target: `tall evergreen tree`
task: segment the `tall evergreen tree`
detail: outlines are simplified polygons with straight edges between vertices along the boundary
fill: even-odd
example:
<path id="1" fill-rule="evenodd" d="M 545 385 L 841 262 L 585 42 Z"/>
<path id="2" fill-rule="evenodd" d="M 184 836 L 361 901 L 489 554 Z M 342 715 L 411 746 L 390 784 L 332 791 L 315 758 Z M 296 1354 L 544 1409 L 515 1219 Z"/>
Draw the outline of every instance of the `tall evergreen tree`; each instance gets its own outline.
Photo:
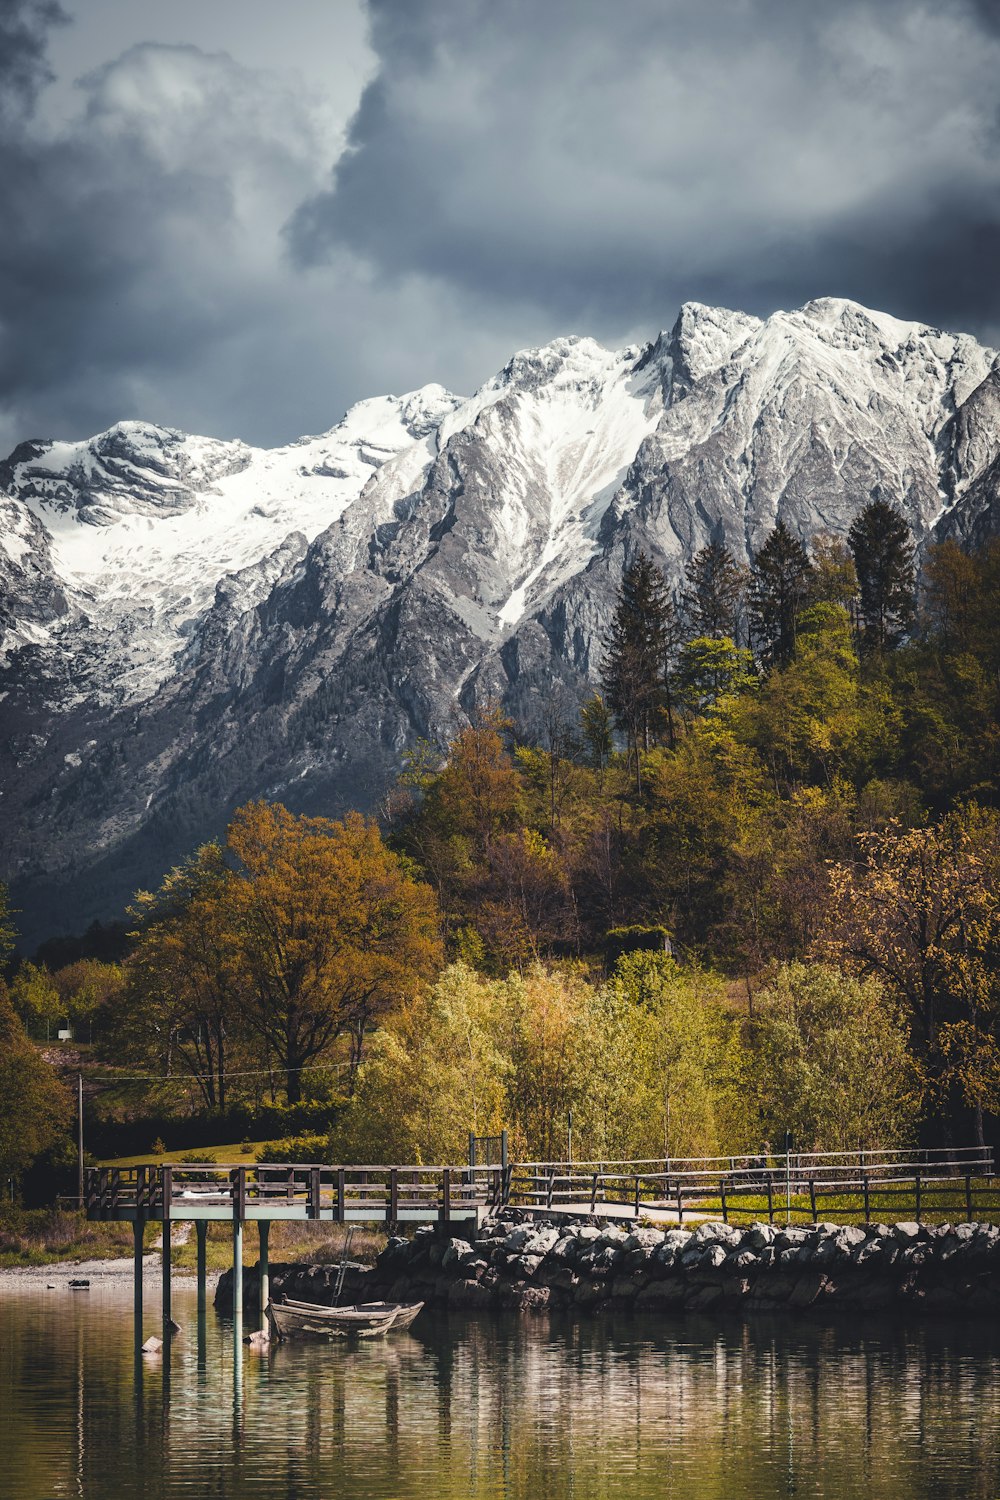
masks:
<path id="1" fill-rule="evenodd" d="M 858 619 L 862 649 L 874 653 L 881 653 L 898 645 L 913 623 L 915 608 L 914 546 L 908 523 L 899 510 L 882 499 L 877 498 L 870 501 L 857 515 L 847 536 L 856 568 L 859 590 Z"/>
<path id="2" fill-rule="evenodd" d="M 729 638 L 738 643 L 740 621 L 748 580 L 747 570 L 738 564 L 727 547 L 721 541 L 713 541 L 698 551 L 685 567 L 686 586 L 681 597 L 691 638 L 723 639 Z"/>
<path id="3" fill-rule="evenodd" d="M 791 534 L 784 521 L 780 520 L 752 561 L 749 609 L 754 646 L 761 661 L 768 666 L 787 664 L 794 652 L 798 614 L 808 601 L 811 579 L 811 566 L 805 547 Z"/>
<path id="4" fill-rule="evenodd" d="M 667 712 L 669 740 L 673 743 L 672 703 L 670 685 L 672 658 L 678 643 L 676 617 L 662 573 L 642 551 L 624 573 L 612 623 L 605 642 L 606 652 L 602 674 L 605 698 L 617 726 L 625 734 L 630 758 L 634 758 L 637 786 L 641 786 L 640 751 L 648 750 L 656 735 L 657 720 L 663 711 Z"/>

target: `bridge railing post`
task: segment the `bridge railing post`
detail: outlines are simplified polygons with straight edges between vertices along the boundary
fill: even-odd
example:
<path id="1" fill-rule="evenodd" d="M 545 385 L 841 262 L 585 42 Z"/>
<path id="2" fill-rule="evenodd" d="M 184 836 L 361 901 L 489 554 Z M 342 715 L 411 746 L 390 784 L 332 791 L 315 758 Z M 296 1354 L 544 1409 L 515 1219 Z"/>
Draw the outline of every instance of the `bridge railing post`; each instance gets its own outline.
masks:
<path id="1" fill-rule="evenodd" d="M 316 1220 L 320 1218 L 321 1191 L 320 1186 L 320 1168 L 317 1166 L 309 1169 L 308 1197 L 307 1214 L 309 1219 Z"/>
<path id="2" fill-rule="evenodd" d="M 346 1171 L 342 1167 L 337 1170 L 337 1183 L 336 1192 L 337 1196 L 335 1217 L 340 1222 L 344 1222 L 346 1218 Z"/>
<path id="3" fill-rule="evenodd" d="M 443 1222 L 447 1222 L 451 1215 L 451 1175 L 450 1168 L 444 1167 L 442 1177 L 442 1191 L 440 1215 Z"/>
<path id="4" fill-rule="evenodd" d="M 387 1210 L 387 1218 L 389 1223 L 396 1223 L 398 1219 L 398 1202 L 399 1196 L 398 1171 L 397 1167 L 391 1167 L 389 1181 L 389 1194 Z"/>

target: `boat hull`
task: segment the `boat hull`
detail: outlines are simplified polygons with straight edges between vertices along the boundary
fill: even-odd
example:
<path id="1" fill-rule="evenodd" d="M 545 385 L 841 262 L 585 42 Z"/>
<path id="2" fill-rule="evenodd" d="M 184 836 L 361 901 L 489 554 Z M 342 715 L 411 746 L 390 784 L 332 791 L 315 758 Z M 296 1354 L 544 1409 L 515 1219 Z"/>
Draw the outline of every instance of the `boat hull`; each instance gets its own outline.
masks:
<path id="1" fill-rule="evenodd" d="M 295 1301 L 287 1298 L 279 1303 L 271 1303 L 267 1309 L 273 1336 L 279 1339 L 300 1338 L 376 1338 L 385 1336 L 391 1329 L 408 1328 L 424 1304 L 369 1303 L 344 1307 L 332 1307 Z"/>

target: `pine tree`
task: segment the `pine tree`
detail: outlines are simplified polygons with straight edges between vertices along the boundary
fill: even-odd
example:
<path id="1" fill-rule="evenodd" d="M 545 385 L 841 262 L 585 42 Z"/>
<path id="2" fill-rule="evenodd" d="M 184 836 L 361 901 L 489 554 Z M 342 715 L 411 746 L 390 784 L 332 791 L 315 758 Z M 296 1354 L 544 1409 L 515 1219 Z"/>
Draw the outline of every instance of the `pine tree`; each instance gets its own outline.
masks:
<path id="1" fill-rule="evenodd" d="M 669 742 L 673 744 L 672 700 L 670 690 L 670 672 L 678 641 L 676 619 L 663 574 L 642 551 L 625 571 L 606 645 L 602 679 L 607 704 L 619 729 L 625 734 L 630 758 L 634 759 L 637 787 L 641 787 L 640 752 L 650 749 L 661 712 L 667 713 Z"/>
<path id="2" fill-rule="evenodd" d="M 768 666 L 787 664 L 794 652 L 798 615 L 808 600 L 811 580 L 811 567 L 805 547 L 790 532 L 782 520 L 777 525 L 753 559 L 749 603 L 753 641 L 760 659 Z"/>
<path id="3" fill-rule="evenodd" d="M 862 649 L 872 653 L 881 653 L 898 645 L 913 623 L 915 608 L 914 548 L 910 528 L 900 511 L 882 499 L 875 498 L 859 512 L 848 533 L 848 540 L 854 560 L 859 586 L 858 622 Z"/>
<path id="4" fill-rule="evenodd" d="M 690 638 L 731 639 L 738 644 L 739 626 L 748 580 L 747 570 L 738 564 L 723 542 L 713 541 L 698 551 L 685 567 L 686 587 L 682 595 L 682 603 L 688 620 Z"/>

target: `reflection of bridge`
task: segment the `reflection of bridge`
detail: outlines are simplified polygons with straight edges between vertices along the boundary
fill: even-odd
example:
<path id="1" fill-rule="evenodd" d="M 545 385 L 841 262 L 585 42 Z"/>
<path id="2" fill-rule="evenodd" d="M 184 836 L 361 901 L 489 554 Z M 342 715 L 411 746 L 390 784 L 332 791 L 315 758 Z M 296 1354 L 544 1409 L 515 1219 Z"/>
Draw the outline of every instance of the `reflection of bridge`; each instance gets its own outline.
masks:
<path id="1" fill-rule="evenodd" d="M 955 1151 L 814 1153 L 688 1160 L 508 1163 L 505 1136 L 497 1152 L 480 1150 L 470 1137 L 470 1163 L 462 1166 L 180 1165 L 87 1168 L 85 1182 L 87 1218 L 133 1222 L 136 1329 L 141 1332 L 143 1234 L 148 1221 L 163 1225 L 163 1320 L 169 1326 L 171 1307 L 170 1264 L 171 1225 L 175 1221 L 193 1221 L 196 1230 L 199 1308 L 205 1303 L 207 1224 L 231 1222 L 234 1270 L 242 1268 L 244 1224 L 258 1223 L 261 1310 L 268 1302 L 268 1235 L 271 1221 L 399 1224 L 430 1223 L 469 1232 L 486 1216 L 508 1207 L 536 1213 L 682 1223 L 688 1218 L 819 1220 L 864 1220 L 896 1218 L 997 1216 L 1000 1210 L 991 1149 L 978 1147 Z M 234 1315 L 242 1326 L 242 1274 L 233 1278 Z"/>

